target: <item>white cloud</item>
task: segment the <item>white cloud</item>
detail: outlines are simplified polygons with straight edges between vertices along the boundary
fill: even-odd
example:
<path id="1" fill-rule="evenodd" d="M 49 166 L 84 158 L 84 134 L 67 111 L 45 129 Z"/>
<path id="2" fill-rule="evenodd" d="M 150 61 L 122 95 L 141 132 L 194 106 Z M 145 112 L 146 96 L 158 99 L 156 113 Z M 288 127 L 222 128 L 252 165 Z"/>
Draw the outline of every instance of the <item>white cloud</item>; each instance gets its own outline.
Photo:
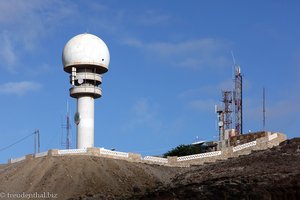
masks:
<path id="1" fill-rule="evenodd" d="M 267 116 L 271 119 L 283 119 L 288 117 L 286 116 L 297 116 L 300 111 L 300 110 L 299 106 L 297 106 L 300 99 L 300 97 L 298 96 L 299 97 L 282 99 L 276 102 L 272 105 L 266 105 L 269 106 L 265 109 L 267 109 Z"/>
<path id="2" fill-rule="evenodd" d="M 214 105 L 216 104 L 216 100 L 212 99 L 197 99 L 199 100 L 194 100 L 189 102 L 189 106 L 193 109 L 196 109 L 202 111 L 207 111 L 214 112 Z"/>
<path id="3" fill-rule="evenodd" d="M 150 54 L 154 54 L 150 57 L 154 57 L 166 60 L 173 65 L 176 66 L 194 69 L 217 69 L 223 67 L 230 66 L 230 62 L 226 55 L 227 49 L 230 46 L 227 42 L 211 38 L 204 38 L 186 41 L 172 42 L 161 42 L 147 43 L 137 39 L 133 38 L 128 38 L 123 40 L 123 44 L 137 48 L 146 51 L 150 52 Z"/>
<path id="4" fill-rule="evenodd" d="M 2 41 L 2 45 L 0 47 L 0 56 L 1 60 L 3 60 L 5 64 L 6 62 L 6 64 L 2 66 L 9 71 L 14 71 L 14 64 L 15 64 L 17 59 L 14 48 L 12 42 L 7 33 L 3 32 L 0 37 L 0 41 Z"/>
<path id="5" fill-rule="evenodd" d="M 34 77 L 44 75 L 52 71 L 54 71 L 52 70 L 56 68 L 55 67 L 50 65 L 46 63 L 42 63 L 37 66 L 33 66 L 33 67 L 27 69 L 26 72 L 32 76 L 30 77 Z"/>
<path id="6" fill-rule="evenodd" d="M 19 95 L 21 96 L 27 93 L 32 91 L 36 91 L 42 88 L 42 86 L 40 83 L 29 81 L 23 81 L 21 82 L 11 82 L 5 83 L 0 85 L 0 94 L 10 94 Z"/>
<path id="7" fill-rule="evenodd" d="M 148 10 L 143 13 L 143 14 L 138 17 L 135 18 L 138 19 L 138 22 L 145 25 L 153 25 L 157 26 L 157 25 L 162 23 L 169 22 L 171 18 L 171 16 L 161 12 L 162 11 L 154 10 Z"/>
<path id="8" fill-rule="evenodd" d="M 127 39 L 123 39 L 122 43 L 126 45 L 138 48 L 146 48 L 146 44 L 145 44 L 141 41 L 135 38 L 125 38 Z"/>
<path id="9" fill-rule="evenodd" d="M 9 1 L 0 1 L 0 24 L 1 28 L 0 33 L 0 43 L 2 44 L 0 47 L 0 59 L 4 61 L 2 68 L 10 72 L 14 72 L 21 62 L 23 62 L 20 57 L 27 57 L 28 53 L 34 53 L 43 38 L 57 29 L 63 19 L 73 14 L 73 6 L 71 5 L 66 6 L 64 2 L 55 0 L 43 0 L 45 1 L 34 0 L 28 1 L 11 0 Z"/>
<path id="10" fill-rule="evenodd" d="M 177 97 L 182 100 L 186 102 L 187 108 L 190 108 L 199 110 L 204 111 L 213 112 L 215 103 L 217 105 L 222 105 L 221 98 L 222 100 L 222 91 L 233 91 L 234 89 L 234 83 L 233 79 L 226 79 L 216 84 L 207 85 L 203 85 L 199 87 L 195 88 L 188 89 L 179 93 Z M 243 90 L 248 90 L 251 86 L 251 82 L 248 80 L 244 79 Z M 250 111 L 251 113 L 255 111 L 255 109 L 251 109 Z"/>
<path id="11" fill-rule="evenodd" d="M 132 108 L 132 112 L 133 116 L 132 117 L 126 125 L 125 128 L 128 129 L 134 129 L 140 126 L 144 126 L 153 129 L 158 130 L 162 128 L 162 123 L 158 118 L 158 105 L 153 103 L 150 103 L 149 100 L 145 99 L 146 98 L 142 98 L 137 101 L 134 104 Z"/>
<path id="12" fill-rule="evenodd" d="M 218 84 L 212 85 L 205 85 L 195 88 L 188 89 L 182 92 L 177 96 L 180 98 L 198 98 L 203 96 L 207 97 L 208 96 L 212 96 L 221 95 L 221 91 L 224 90 L 233 90 L 234 85 L 233 84 L 233 80 L 231 79 L 226 79 Z"/>
<path id="13" fill-rule="evenodd" d="M 140 118 L 141 120 L 146 121 L 150 120 L 154 117 L 156 108 L 155 106 L 151 106 L 148 101 L 147 99 L 141 99 L 137 101 L 133 107 L 133 110 L 136 116 Z"/>

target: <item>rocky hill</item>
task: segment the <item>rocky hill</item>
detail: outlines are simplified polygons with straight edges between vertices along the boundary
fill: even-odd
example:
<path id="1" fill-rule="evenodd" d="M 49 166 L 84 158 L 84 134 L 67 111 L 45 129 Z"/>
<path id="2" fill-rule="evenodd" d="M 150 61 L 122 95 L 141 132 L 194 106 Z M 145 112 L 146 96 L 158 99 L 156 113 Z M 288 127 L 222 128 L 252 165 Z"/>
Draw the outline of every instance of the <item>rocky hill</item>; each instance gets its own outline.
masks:
<path id="1" fill-rule="evenodd" d="M 159 199 L 170 200 L 183 199 L 187 200 L 192 199 L 265 199 L 300 199 L 300 138 L 289 140 L 282 143 L 277 147 L 263 151 L 253 152 L 252 154 L 215 163 L 202 166 L 193 167 L 185 172 L 178 174 L 172 179 L 171 183 L 157 189 L 144 196 L 136 197 L 136 199 Z"/>
<path id="2" fill-rule="evenodd" d="M 300 199 L 300 138 L 284 141 L 280 146 L 268 150 L 253 152 L 252 154 L 200 166 L 195 166 L 188 168 L 175 168 L 131 162 L 100 157 L 72 155 L 38 158 L 13 164 L 0 166 L 0 189 L 1 195 L 16 194 L 40 194 L 45 193 L 57 194 L 55 199 L 70 200 L 84 199 L 89 200 L 108 199 L 161 199 L 166 200 L 187 199 Z"/>
<path id="3" fill-rule="evenodd" d="M 149 165 L 141 163 L 135 163 L 119 160 L 89 156 L 69 156 L 62 156 L 38 158 L 5 166 L 0 169 L 0 192 L 4 192 L 6 195 L 11 194 L 33 194 L 36 192 L 41 195 L 44 192 L 52 194 L 57 194 L 58 199 L 79 199 L 97 196 L 97 199 L 124 199 L 128 198 L 134 194 L 142 194 L 158 186 L 168 184 L 172 176 L 182 169 L 165 167 L 154 165 Z"/>

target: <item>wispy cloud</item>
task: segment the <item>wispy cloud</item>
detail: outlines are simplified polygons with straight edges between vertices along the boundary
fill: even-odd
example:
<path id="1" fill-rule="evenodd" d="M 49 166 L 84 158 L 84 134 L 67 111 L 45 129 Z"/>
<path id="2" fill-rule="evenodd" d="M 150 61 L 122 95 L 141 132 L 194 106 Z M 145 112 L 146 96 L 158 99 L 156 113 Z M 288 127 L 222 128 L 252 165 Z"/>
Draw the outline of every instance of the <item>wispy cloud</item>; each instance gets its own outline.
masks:
<path id="1" fill-rule="evenodd" d="M 185 105 L 186 105 L 188 109 L 193 109 L 202 111 L 207 112 L 214 112 L 214 105 L 216 104 L 220 104 L 221 95 L 221 91 L 224 90 L 232 90 L 233 88 L 233 83 L 232 79 L 227 79 L 215 85 L 205 85 L 195 88 L 188 89 L 182 92 L 178 95 L 178 98 L 186 102 Z"/>
<path id="2" fill-rule="evenodd" d="M 216 100 L 212 99 L 202 99 L 204 100 L 199 99 L 197 100 L 193 100 L 189 102 L 189 106 L 190 108 L 202 111 L 207 111 L 214 112 L 214 105 L 216 104 Z"/>
<path id="3" fill-rule="evenodd" d="M 36 91 L 42 88 L 42 86 L 41 84 L 37 82 L 27 81 L 24 81 L 20 82 L 11 82 L 5 83 L 0 85 L 0 94 L 12 94 L 21 96 L 29 92 Z"/>
<path id="4" fill-rule="evenodd" d="M 1 65 L 2 67 L 11 72 L 15 71 L 14 70 L 14 64 L 16 63 L 17 57 L 15 53 L 15 51 L 12 42 L 7 33 L 3 32 L 2 33 L 0 37 L 0 41 L 2 41 L 2 45 L 0 47 L 0 57 L 3 62 L 7 64 Z"/>
<path id="5" fill-rule="evenodd" d="M 203 85 L 199 87 L 195 88 L 188 89 L 184 91 L 183 91 L 177 96 L 180 98 L 198 98 L 202 96 L 210 96 L 221 95 L 221 91 L 224 90 L 233 90 L 233 80 L 231 79 L 227 79 L 219 83 L 212 85 L 214 84 L 208 85 Z"/>
<path id="6" fill-rule="evenodd" d="M 222 91 L 233 91 L 234 89 L 234 80 L 229 78 L 215 84 L 205 85 L 199 86 L 201 87 L 191 88 L 183 91 L 177 95 L 177 99 L 178 98 L 186 102 L 185 104 L 187 108 L 199 110 L 204 111 L 209 111 L 209 112 L 213 111 L 215 103 L 216 105 L 220 105 L 223 103 L 221 102 L 222 96 Z M 244 79 L 244 91 L 248 91 L 251 87 L 251 83 L 248 79 Z M 255 110 L 251 110 L 252 113 Z"/>
<path id="7" fill-rule="evenodd" d="M 226 66 L 230 66 L 230 62 L 226 53 L 230 45 L 228 42 L 212 38 L 203 38 L 185 41 L 171 42 L 157 42 L 149 43 L 133 38 L 128 38 L 123 40 L 123 44 L 137 48 L 142 50 L 147 51 L 159 58 L 166 60 L 173 65 L 176 66 L 194 69 L 215 69 Z"/>
<path id="8" fill-rule="evenodd" d="M 55 30 L 60 24 L 59 22 L 63 20 L 66 16 L 70 16 L 73 12 L 72 10 L 73 6 L 71 5 L 66 6 L 63 2 L 55 0 L 52 1 L 48 0 L 43 1 L 33 0 L 29 2 L 14 0 L 9 1 L 0 1 L 0 24 L 1 28 L 0 33 L 0 41 L 2 45 L 0 47 L 0 58 L 4 63 L 2 68 L 10 72 L 14 72 L 17 67 L 22 61 L 22 57 L 29 57 L 25 55 L 35 52 L 42 39 L 47 35 Z"/>
<path id="9" fill-rule="evenodd" d="M 300 95 L 292 95 L 289 97 L 287 97 L 279 99 L 272 104 L 270 105 L 267 104 L 267 114 L 270 119 L 279 120 L 277 119 L 282 119 L 282 120 L 286 118 L 291 119 L 292 117 L 290 116 L 294 116 L 297 119 L 300 111 L 300 107 L 298 106 L 300 99 Z"/>
<path id="10" fill-rule="evenodd" d="M 134 129 L 141 126 L 150 128 L 156 130 L 158 130 L 162 128 L 162 123 L 158 118 L 158 112 L 159 108 L 157 104 L 153 103 L 150 103 L 148 99 L 144 98 L 141 98 L 135 102 L 132 108 L 132 113 L 133 115 L 131 119 L 126 123 L 125 128 L 128 129 Z"/>
<path id="11" fill-rule="evenodd" d="M 42 63 L 37 66 L 31 67 L 33 68 L 28 68 L 26 72 L 31 75 L 29 76 L 31 77 L 35 77 L 47 74 L 51 72 L 55 69 L 55 67 L 50 65 L 46 63 Z"/>
<path id="12" fill-rule="evenodd" d="M 139 23 L 146 25 L 153 25 L 157 26 L 159 24 L 166 23 L 164 22 L 169 22 L 171 18 L 171 16 L 167 14 L 162 12 L 163 11 L 153 10 L 148 10 L 138 17 L 137 18 Z"/>
<path id="13" fill-rule="evenodd" d="M 300 99 L 300 97 L 294 98 L 285 98 L 271 99 L 267 99 L 266 108 L 266 129 L 272 131 L 276 131 L 289 130 L 289 128 L 293 126 L 297 126 L 298 122 L 298 113 L 300 112 L 300 108 L 296 106 Z M 261 98 L 257 97 L 256 99 L 253 98 L 249 99 L 245 99 L 243 104 L 244 122 L 245 126 L 252 130 L 261 130 L 263 127 L 263 107 Z M 296 133 L 286 133 L 289 134 L 298 134 Z"/>

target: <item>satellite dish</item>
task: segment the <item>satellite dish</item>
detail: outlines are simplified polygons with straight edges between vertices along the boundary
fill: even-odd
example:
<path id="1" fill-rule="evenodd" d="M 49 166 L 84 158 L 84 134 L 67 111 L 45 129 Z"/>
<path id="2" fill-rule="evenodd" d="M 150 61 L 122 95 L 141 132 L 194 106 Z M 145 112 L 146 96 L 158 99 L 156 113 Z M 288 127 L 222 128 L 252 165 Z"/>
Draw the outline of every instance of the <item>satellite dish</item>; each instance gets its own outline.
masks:
<path id="1" fill-rule="evenodd" d="M 223 122 L 221 121 L 218 123 L 219 127 L 222 127 L 223 126 Z"/>
<path id="2" fill-rule="evenodd" d="M 83 79 L 79 78 L 78 80 L 78 84 L 82 84 L 83 83 Z"/>
<path id="3" fill-rule="evenodd" d="M 74 121 L 77 126 L 80 122 L 81 117 L 79 112 L 76 112 L 74 116 Z"/>

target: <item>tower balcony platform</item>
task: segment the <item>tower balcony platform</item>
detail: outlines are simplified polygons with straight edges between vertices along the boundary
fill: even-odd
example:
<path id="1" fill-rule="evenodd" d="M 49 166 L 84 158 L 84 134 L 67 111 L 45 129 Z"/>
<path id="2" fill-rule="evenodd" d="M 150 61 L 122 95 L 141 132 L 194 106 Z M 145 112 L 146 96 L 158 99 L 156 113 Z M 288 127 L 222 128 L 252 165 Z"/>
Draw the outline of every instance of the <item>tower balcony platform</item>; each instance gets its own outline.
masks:
<path id="1" fill-rule="evenodd" d="M 91 96 L 95 98 L 100 98 L 102 95 L 102 90 L 98 86 L 88 85 L 81 85 L 79 86 L 75 86 L 71 88 L 70 89 L 70 96 L 74 98 L 77 98 L 83 96 Z"/>
<path id="2" fill-rule="evenodd" d="M 96 84 L 94 85 L 98 85 L 102 83 L 102 76 L 100 74 L 89 72 L 77 72 L 76 77 L 75 75 L 74 80 L 77 87 L 79 85 L 86 82 L 92 82 Z M 72 85 L 72 75 L 70 75 L 70 82 Z"/>

